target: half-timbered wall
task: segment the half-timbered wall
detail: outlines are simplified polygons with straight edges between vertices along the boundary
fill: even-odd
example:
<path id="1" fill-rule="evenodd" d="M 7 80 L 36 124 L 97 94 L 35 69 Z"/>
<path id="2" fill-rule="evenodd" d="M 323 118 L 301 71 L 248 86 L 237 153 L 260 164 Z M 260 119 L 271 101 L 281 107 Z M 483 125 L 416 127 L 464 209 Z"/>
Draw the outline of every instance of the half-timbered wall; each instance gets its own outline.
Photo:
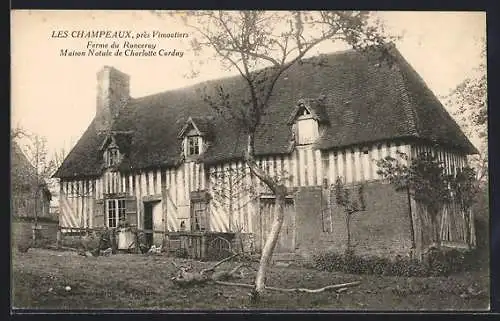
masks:
<path id="1" fill-rule="evenodd" d="M 190 227 L 190 193 L 194 191 L 207 191 L 211 196 L 208 215 L 208 229 L 212 231 L 232 231 L 253 232 L 254 221 L 257 209 L 256 200 L 259 193 L 266 192 L 265 186 L 252 176 L 246 165 L 240 161 L 216 165 L 205 168 L 203 164 L 188 161 L 177 168 L 144 170 L 138 173 L 124 174 L 107 170 L 100 178 L 81 180 L 63 180 L 61 186 L 61 227 L 93 227 L 97 224 L 106 224 L 106 216 L 102 200 L 120 195 L 135 199 L 136 224 L 139 228 L 143 228 L 144 201 L 161 201 L 163 216 L 163 230 L 178 231 L 183 221 L 186 227 Z M 356 147 L 338 150 L 322 151 L 313 149 L 309 146 L 299 146 L 289 155 L 270 156 L 258 158 L 256 163 L 273 177 L 278 177 L 289 188 L 316 186 L 322 186 L 325 182 L 329 185 L 334 183 L 337 177 L 342 177 L 346 183 L 355 183 L 380 179 L 377 173 L 376 160 L 389 156 L 398 158 L 397 151 L 403 152 L 414 157 L 420 152 L 434 151 L 440 160 L 444 162 L 449 173 L 466 164 L 466 156 L 449 150 L 404 144 L 386 143 L 362 147 Z M 96 219 L 96 213 L 104 213 L 104 219 Z"/>

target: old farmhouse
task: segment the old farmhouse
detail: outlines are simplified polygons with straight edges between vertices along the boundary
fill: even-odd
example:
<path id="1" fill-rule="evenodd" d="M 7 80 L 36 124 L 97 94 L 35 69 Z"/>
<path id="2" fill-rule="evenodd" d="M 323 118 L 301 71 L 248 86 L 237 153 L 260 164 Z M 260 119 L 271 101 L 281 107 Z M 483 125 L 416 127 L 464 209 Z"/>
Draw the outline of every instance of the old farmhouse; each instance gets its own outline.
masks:
<path id="1" fill-rule="evenodd" d="M 433 151 L 451 172 L 465 165 L 469 154 L 474 154 L 476 150 L 422 79 L 394 47 L 391 51 L 395 63 L 385 64 L 352 50 L 326 55 L 326 67 L 303 63 L 291 67 L 278 82 L 268 110 L 256 135 L 256 150 L 259 164 L 271 175 L 281 177 L 290 189 L 285 221 L 276 251 L 284 253 L 310 253 L 318 249 L 341 249 L 346 235 L 343 213 L 331 201 L 331 186 L 339 176 L 348 184 L 364 182 L 368 209 L 356 217 L 352 227 L 353 242 L 359 251 L 374 252 L 386 254 L 406 253 L 412 244 L 410 228 L 419 225 L 417 218 L 408 216 L 411 201 L 377 176 L 376 160 L 400 151 L 412 156 L 421 151 Z M 222 84 L 237 107 L 245 93 L 245 85 L 239 77 L 226 78 L 139 98 L 130 97 L 129 76 L 106 65 L 97 75 L 98 87 L 96 116 L 55 175 L 61 179 L 60 204 L 60 227 L 116 227 L 125 220 L 141 229 L 152 232 L 151 242 L 160 244 L 180 231 L 190 231 L 194 233 L 241 232 L 246 236 L 246 247 L 259 252 L 272 221 L 273 198 L 248 170 L 242 161 L 246 137 L 238 122 L 215 112 L 202 98 L 204 90 Z M 464 242 L 464 229 L 474 228 L 465 225 L 461 214 L 450 211 L 442 220 L 442 239 L 451 242 Z"/>

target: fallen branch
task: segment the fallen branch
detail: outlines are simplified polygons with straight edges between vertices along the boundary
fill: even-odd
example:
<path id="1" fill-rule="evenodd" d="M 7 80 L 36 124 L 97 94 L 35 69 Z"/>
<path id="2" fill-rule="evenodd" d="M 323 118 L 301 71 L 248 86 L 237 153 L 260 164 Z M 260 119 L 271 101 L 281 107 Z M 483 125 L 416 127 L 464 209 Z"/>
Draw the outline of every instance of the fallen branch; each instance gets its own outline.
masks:
<path id="1" fill-rule="evenodd" d="M 254 285 L 250 284 L 241 283 L 237 283 L 221 281 L 214 281 L 214 283 L 222 285 L 231 286 L 236 286 L 250 288 L 254 288 Z"/>
<path id="2" fill-rule="evenodd" d="M 200 273 L 201 274 L 208 273 L 206 272 L 214 271 L 216 267 L 217 267 L 223 263 L 228 261 L 239 255 L 241 253 L 236 253 L 224 259 L 216 263 L 216 264 L 209 268 L 201 270 Z"/>
<path id="3" fill-rule="evenodd" d="M 241 274 L 239 275 L 237 274 L 238 270 L 242 268 L 244 264 L 242 263 L 241 263 L 233 269 L 229 271 L 225 270 L 225 271 L 214 272 L 210 278 L 214 281 L 227 280 L 232 279 L 241 278 Z"/>
<path id="4" fill-rule="evenodd" d="M 358 281 L 354 282 L 346 283 L 341 284 L 331 285 L 320 288 L 315 289 L 299 288 L 295 288 L 289 289 L 273 287 L 265 287 L 266 289 L 271 290 L 285 292 L 296 292 L 315 293 L 319 293 L 327 290 L 331 290 L 340 289 L 348 287 L 355 286 L 359 285 L 361 283 Z"/>
<path id="5" fill-rule="evenodd" d="M 233 278 L 237 278 L 236 272 L 244 265 L 240 264 L 233 269 L 229 271 L 222 271 L 214 273 L 208 277 L 208 272 L 215 272 L 215 268 L 225 262 L 230 260 L 239 254 L 237 253 L 218 262 L 216 264 L 209 268 L 204 269 L 199 272 L 188 272 L 192 269 L 181 266 L 178 266 L 175 262 L 171 262 L 174 266 L 179 272 L 176 276 L 171 278 L 172 282 L 177 285 L 182 286 L 189 286 L 191 285 L 205 283 L 209 281 L 226 280 Z"/>
<path id="6" fill-rule="evenodd" d="M 345 283 L 341 284 L 331 285 L 316 289 L 298 288 L 292 288 L 290 289 L 266 286 L 265 289 L 268 290 L 283 292 L 296 292 L 315 293 L 319 293 L 328 290 L 333 290 L 338 289 L 344 291 L 345 288 L 355 286 L 360 284 L 359 280 L 354 282 Z M 254 288 L 255 286 L 251 284 L 237 283 L 221 281 L 213 281 L 217 284 L 229 286 L 236 286 L 248 288 Z"/>
<path id="7" fill-rule="evenodd" d="M 242 263 L 238 265 L 234 268 L 234 269 L 229 272 L 229 274 L 235 274 L 240 268 L 244 266 L 244 264 Z"/>
<path id="8" fill-rule="evenodd" d="M 47 247 L 50 249 L 57 250 L 64 250 L 77 252 L 81 250 L 79 249 L 70 247 L 62 246 L 56 247 L 58 246 L 51 246 L 53 245 Z"/>

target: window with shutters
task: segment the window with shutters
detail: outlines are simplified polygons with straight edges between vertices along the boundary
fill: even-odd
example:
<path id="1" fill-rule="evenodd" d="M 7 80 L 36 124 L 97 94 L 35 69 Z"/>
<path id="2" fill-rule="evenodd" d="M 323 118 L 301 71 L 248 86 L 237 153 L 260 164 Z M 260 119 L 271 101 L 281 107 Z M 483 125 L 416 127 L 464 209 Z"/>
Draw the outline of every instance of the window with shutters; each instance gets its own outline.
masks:
<path id="1" fill-rule="evenodd" d="M 106 202 L 107 224 L 107 226 L 111 228 L 115 228 L 119 226 L 120 221 L 127 221 L 126 208 L 126 199 L 107 199 Z"/>

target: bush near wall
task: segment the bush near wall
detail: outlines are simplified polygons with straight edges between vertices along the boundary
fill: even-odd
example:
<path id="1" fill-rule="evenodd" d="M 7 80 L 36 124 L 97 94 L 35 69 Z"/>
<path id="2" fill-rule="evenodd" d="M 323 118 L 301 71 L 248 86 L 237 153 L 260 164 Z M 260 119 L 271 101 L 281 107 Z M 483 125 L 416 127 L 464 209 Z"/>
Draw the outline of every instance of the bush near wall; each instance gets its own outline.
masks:
<path id="1" fill-rule="evenodd" d="M 70 232 L 62 233 L 61 236 L 60 246 L 72 248 L 80 250 L 90 251 L 95 250 L 104 250 L 111 247 L 113 253 L 116 253 L 117 247 L 116 241 L 114 233 L 110 230 L 92 230 L 87 236 L 85 232 L 77 232 L 79 233 Z"/>
<path id="2" fill-rule="evenodd" d="M 445 248 L 431 248 L 426 254 L 423 261 L 399 256 L 394 259 L 385 258 L 373 256 L 361 256 L 357 255 L 352 251 L 347 251 L 342 254 L 335 252 L 324 252 L 313 257 L 313 265 L 315 269 L 330 271 L 339 271 L 354 274 L 372 274 L 379 275 L 416 277 L 437 276 L 445 276 L 462 271 L 476 268 L 479 262 L 477 250 L 461 250 Z"/>
<path id="3" fill-rule="evenodd" d="M 489 204 L 489 193 L 488 186 L 484 185 L 476 196 L 476 201 L 474 204 L 472 209 L 474 213 L 475 217 L 475 225 L 476 233 L 477 247 L 481 249 L 489 250 L 490 231 L 489 226 L 490 217 Z"/>

